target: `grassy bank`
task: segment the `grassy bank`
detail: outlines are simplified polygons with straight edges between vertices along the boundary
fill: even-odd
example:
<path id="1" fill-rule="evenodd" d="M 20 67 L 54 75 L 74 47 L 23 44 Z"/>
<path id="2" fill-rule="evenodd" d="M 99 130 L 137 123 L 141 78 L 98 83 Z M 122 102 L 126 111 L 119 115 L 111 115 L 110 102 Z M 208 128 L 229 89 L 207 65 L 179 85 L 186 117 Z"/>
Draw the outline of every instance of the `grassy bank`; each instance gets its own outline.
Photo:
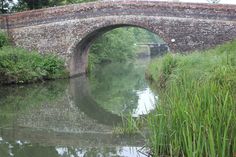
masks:
<path id="1" fill-rule="evenodd" d="M 21 83 L 28 83 L 45 80 L 59 78 L 63 78 L 68 77 L 68 73 L 65 68 L 64 65 L 64 61 L 61 59 L 53 55 L 42 55 L 37 52 L 30 52 L 21 48 L 17 48 L 10 46 L 2 46 L 4 47 L 0 47 L 0 84 Z"/>
<path id="2" fill-rule="evenodd" d="M 223 157 L 229 157 L 235 155 L 236 151 L 236 64 L 236 41 L 226 44 L 204 52 L 193 53 L 188 55 L 173 54 L 168 54 L 162 58 L 151 63 L 147 72 L 147 76 L 160 91 L 160 99 L 156 111 L 149 116 L 147 120 L 150 131 L 150 136 L 149 140 L 151 149 L 154 156 L 183 156 L 194 157 L 209 156 L 214 157 L 218 156 Z"/>

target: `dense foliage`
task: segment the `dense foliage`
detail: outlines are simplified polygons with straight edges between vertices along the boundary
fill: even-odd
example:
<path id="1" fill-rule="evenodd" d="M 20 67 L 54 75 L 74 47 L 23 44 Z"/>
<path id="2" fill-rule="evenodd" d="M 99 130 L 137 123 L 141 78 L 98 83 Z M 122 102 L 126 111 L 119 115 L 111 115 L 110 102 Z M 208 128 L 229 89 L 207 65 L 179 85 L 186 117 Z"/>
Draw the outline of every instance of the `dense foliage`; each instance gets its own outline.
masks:
<path id="1" fill-rule="evenodd" d="M 51 79 L 58 78 L 67 77 L 67 73 L 64 66 L 64 61 L 53 55 L 45 55 L 43 56 L 36 52 L 29 52 L 23 49 L 19 48 L 8 47 L 4 47 L 0 49 L 0 84 L 19 83 L 26 83 L 45 80 L 46 79 Z"/>
<path id="2" fill-rule="evenodd" d="M 2 14 L 10 12 L 22 11 L 27 10 L 38 9 L 42 8 L 58 6 L 63 5 L 70 4 L 81 3 L 95 1 L 97 0 L 16 0 L 18 1 L 10 0 L 1 0 L 0 3 L 0 14 Z"/>
<path id="3" fill-rule="evenodd" d="M 203 53 L 193 53 L 189 55 L 173 55 L 169 54 L 163 58 L 152 63 L 149 67 L 147 74 L 148 78 L 152 80 L 157 87 L 164 93 L 160 95 L 161 98 L 156 111 L 148 117 L 149 128 L 151 132 L 150 137 L 150 143 L 152 150 L 155 155 L 174 156 L 218 156 L 225 157 L 232 156 L 236 151 L 236 84 L 236 41 L 229 43 Z"/>
<path id="4" fill-rule="evenodd" d="M 13 0 L 1 0 L 0 3 L 0 14 L 6 13 L 10 11 L 9 10 L 12 3 L 13 5 Z"/>
<path id="5" fill-rule="evenodd" d="M 96 0 L 32 0 L 34 1 L 30 0 L 18 0 L 18 3 L 14 5 L 13 10 L 14 11 L 19 11 L 31 9 L 36 9 L 48 7 L 51 7 L 63 5 L 76 3 L 80 3 L 94 1 Z"/>
<path id="6" fill-rule="evenodd" d="M 159 37 L 152 33 L 144 29 L 133 27 L 121 27 L 123 28 L 118 28 L 108 32 L 104 34 L 95 41 L 92 45 L 90 49 L 89 56 L 89 70 L 93 69 L 93 67 L 97 64 L 105 63 L 110 62 L 123 62 L 132 59 L 134 59 L 138 50 L 136 44 L 139 43 L 162 43 L 163 41 Z"/>

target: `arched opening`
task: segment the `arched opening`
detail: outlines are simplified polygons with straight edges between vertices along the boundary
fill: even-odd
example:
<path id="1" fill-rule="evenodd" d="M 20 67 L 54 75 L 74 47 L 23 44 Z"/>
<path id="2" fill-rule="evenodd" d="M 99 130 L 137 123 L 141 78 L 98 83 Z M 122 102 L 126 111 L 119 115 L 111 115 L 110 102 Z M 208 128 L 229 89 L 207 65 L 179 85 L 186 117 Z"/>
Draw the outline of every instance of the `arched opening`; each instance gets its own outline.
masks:
<path id="1" fill-rule="evenodd" d="M 95 59 L 100 59 L 100 61 L 96 63 L 95 67 L 92 71 L 87 79 L 86 92 L 81 96 L 77 96 L 81 99 L 77 99 L 78 103 L 81 106 L 91 104 L 95 104 L 114 115 L 109 117 L 115 117 L 121 113 L 127 114 L 131 113 L 135 117 L 148 113 L 155 108 L 155 103 L 157 96 L 149 87 L 149 86 L 145 79 L 145 68 L 149 60 L 154 56 L 161 55 L 169 50 L 168 46 L 162 38 L 145 29 L 137 27 L 130 27 L 130 25 L 117 25 L 114 27 L 106 27 L 93 32 L 88 35 L 77 44 L 74 50 L 74 54 L 75 56 L 73 64 L 82 67 L 79 72 L 85 73 L 88 66 L 88 61 L 90 61 L 91 54 L 95 55 Z M 113 38 L 120 41 L 115 44 L 126 44 L 117 47 L 120 47 L 114 51 L 111 43 L 110 43 Z M 121 46 L 132 47 L 131 49 L 125 49 Z M 119 51 L 118 55 L 110 56 L 108 55 L 113 54 Z M 93 102 L 87 101 L 87 97 Z M 109 54 L 105 53 L 101 51 L 107 51 Z M 84 88 L 80 87 L 80 92 Z M 116 58 L 105 58 L 110 57 L 118 57 Z M 100 119 L 105 119 L 108 117 L 104 117 Z M 135 51 L 131 50 L 135 48 Z M 101 112 L 98 109 L 97 112 Z M 106 45 L 111 45 L 110 47 Z M 156 49 L 156 54 L 154 53 Z M 83 59 L 83 61 L 79 60 Z"/>
<path id="2" fill-rule="evenodd" d="M 94 41 L 101 36 L 106 33 L 115 29 L 120 28 L 125 28 L 129 27 L 142 29 L 150 32 L 154 34 L 164 41 L 162 42 L 164 43 L 168 46 L 168 50 L 173 46 L 170 44 L 168 44 L 172 41 L 167 37 L 159 30 L 154 29 L 146 27 L 147 26 L 142 26 L 130 24 L 119 24 L 115 25 L 111 25 L 105 26 L 101 28 L 97 28 L 93 29 L 89 32 L 86 32 L 84 36 L 80 37 L 75 43 L 73 43 L 70 49 L 71 53 L 70 61 L 69 62 L 69 66 L 70 76 L 75 76 L 77 75 L 86 73 L 88 66 L 88 56 L 89 50 Z"/>

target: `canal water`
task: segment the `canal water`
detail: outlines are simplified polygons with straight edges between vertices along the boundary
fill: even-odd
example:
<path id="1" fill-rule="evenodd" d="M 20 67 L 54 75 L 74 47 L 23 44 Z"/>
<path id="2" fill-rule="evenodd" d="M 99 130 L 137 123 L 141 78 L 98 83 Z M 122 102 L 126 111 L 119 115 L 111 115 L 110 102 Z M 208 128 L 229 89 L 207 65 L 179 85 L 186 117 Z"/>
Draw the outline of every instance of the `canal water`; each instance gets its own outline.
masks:
<path id="1" fill-rule="evenodd" d="M 120 135 L 116 135 L 112 132 L 114 127 L 122 121 L 121 115 L 126 115 L 130 114 L 134 117 L 141 116 L 147 114 L 155 108 L 157 97 L 149 87 L 144 75 L 148 60 L 141 60 L 131 63 L 115 63 L 98 66 L 92 72 L 89 77 L 82 76 L 68 80 L 63 80 L 49 81 L 44 83 L 15 86 L 0 87 L 0 157 L 97 157 L 145 157 L 143 147 L 145 144 L 145 139 L 139 135 L 134 136 Z"/>

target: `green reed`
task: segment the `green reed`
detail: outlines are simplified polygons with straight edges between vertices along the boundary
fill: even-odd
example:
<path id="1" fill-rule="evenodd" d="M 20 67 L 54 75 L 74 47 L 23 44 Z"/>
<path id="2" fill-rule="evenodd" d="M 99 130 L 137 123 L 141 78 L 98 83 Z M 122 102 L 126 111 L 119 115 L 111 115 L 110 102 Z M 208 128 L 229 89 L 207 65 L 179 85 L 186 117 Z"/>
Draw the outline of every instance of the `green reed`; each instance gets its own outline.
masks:
<path id="1" fill-rule="evenodd" d="M 149 138 L 150 146 L 155 156 L 183 156 L 194 157 L 211 156 L 228 157 L 233 156 L 236 152 L 236 118 L 235 114 L 236 110 L 236 41 L 232 42 L 204 52 L 194 53 L 186 55 L 173 55 L 169 54 L 162 58 L 157 60 L 150 65 L 148 70 L 147 75 L 161 91 L 159 104 L 155 112 L 149 115 L 147 120 L 150 131 L 150 136 Z"/>

